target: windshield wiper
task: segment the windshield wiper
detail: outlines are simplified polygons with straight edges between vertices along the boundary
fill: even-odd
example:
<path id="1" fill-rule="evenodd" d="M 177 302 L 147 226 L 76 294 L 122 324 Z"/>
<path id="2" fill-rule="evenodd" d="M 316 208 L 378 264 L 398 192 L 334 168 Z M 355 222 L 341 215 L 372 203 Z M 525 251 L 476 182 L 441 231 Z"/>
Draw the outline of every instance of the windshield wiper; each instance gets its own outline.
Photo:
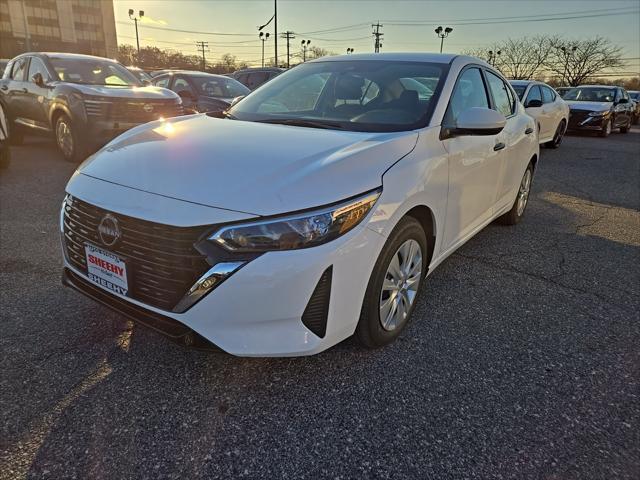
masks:
<path id="1" fill-rule="evenodd" d="M 312 128 L 327 129 L 331 129 L 344 130 L 344 127 L 338 123 L 317 121 L 311 120 L 290 118 L 288 119 L 276 119 L 258 120 L 259 123 L 280 124 L 292 126 L 296 126 Z"/>

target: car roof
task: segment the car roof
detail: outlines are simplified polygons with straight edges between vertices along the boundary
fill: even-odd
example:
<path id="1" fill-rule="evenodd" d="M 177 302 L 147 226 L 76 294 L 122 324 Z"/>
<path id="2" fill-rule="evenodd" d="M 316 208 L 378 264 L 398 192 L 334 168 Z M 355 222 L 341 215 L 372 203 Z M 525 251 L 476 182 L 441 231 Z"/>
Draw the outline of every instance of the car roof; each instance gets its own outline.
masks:
<path id="1" fill-rule="evenodd" d="M 459 57 L 463 58 L 465 57 L 476 62 L 480 60 L 474 57 L 470 57 L 454 54 L 447 54 L 416 52 L 389 52 L 387 53 L 378 53 L 356 54 L 343 55 L 318 58 L 310 61 L 310 63 L 333 61 L 360 61 L 364 60 L 403 61 L 439 63 L 446 64 Z"/>
<path id="2" fill-rule="evenodd" d="M 623 88 L 613 85 L 602 85 L 592 84 L 588 84 L 586 85 L 580 85 L 576 87 L 571 87 L 574 88 L 584 88 L 588 87 L 593 88 L 608 88 L 612 89 L 619 88 Z"/>
<path id="3" fill-rule="evenodd" d="M 104 57 L 89 55 L 72 53 L 62 52 L 27 52 L 19 56 L 41 56 L 63 58 L 70 58 L 98 60 L 104 61 L 105 60 L 110 61 L 117 62 L 117 60 Z"/>

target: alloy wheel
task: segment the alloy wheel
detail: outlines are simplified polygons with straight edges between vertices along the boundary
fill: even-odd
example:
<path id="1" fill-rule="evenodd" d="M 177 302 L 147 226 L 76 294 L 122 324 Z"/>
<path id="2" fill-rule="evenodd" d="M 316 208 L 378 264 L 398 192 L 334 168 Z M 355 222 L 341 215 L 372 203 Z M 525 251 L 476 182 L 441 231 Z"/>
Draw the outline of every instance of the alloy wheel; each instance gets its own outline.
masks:
<path id="1" fill-rule="evenodd" d="M 531 170 L 527 169 L 522 179 L 518 194 L 517 203 L 517 214 L 519 218 L 523 213 L 527 204 L 530 191 L 532 175 Z"/>
<path id="2" fill-rule="evenodd" d="M 409 239 L 400 246 L 391 259 L 387 269 L 381 290 L 379 308 L 381 326 L 387 331 L 393 331 L 404 323 L 417 294 L 422 276 L 422 250 L 419 243 L 413 239 Z"/>
<path id="3" fill-rule="evenodd" d="M 58 121 L 56 131 L 56 135 L 57 143 L 60 149 L 67 158 L 71 158 L 73 156 L 74 148 L 74 142 L 72 134 L 71 129 L 67 123 L 64 119 Z"/>
<path id="4" fill-rule="evenodd" d="M 562 121 L 559 125 L 557 129 L 554 137 L 553 142 L 556 147 L 560 145 L 562 142 L 565 131 L 566 130 L 564 121 Z"/>

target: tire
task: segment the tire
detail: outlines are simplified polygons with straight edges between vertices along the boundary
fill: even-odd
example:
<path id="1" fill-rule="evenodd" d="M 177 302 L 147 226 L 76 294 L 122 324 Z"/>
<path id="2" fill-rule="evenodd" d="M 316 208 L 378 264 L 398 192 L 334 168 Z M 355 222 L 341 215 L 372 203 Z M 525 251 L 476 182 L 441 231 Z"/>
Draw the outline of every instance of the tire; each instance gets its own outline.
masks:
<path id="1" fill-rule="evenodd" d="M 516 198 L 512 207 L 509 211 L 501 216 L 497 219 L 498 223 L 505 225 L 515 225 L 520 222 L 524 215 L 528 202 L 533 176 L 533 166 L 530 162 L 522 178 Z"/>
<path id="2" fill-rule="evenodd" d="M 566 120 L 562 119 L 557 128 L 554 135 L 553 139 L 550 141 L 545 143 L 545 147 L 549 148 L 554 149 L 558 148 L 561 144 L 566 130 Z"/>
<path id="3" fill-rule="evenodd" d="M 361 344 L 369 348 L 377 348 L 393 342 L 408 324 L 415 306 L 417 297 L 424 283 L 427 269 L 428 245 L 427 236 L 420 223 L 412 217 L 407 216 L 400 221 L 388 238 L 376 262 L 367 287 L 355 336 Z M 406 265 L 406 269 L 402 273 L 402 267 Z M 411 272 L 407 277 L 406 271 Z"/>
<path id="4" fill-rule="evenodd" d="M 631 119 L 628 124 L 625 126 L 621 126 L 620 129 L 620 133 L 624 134 L 628 133 L 631 127 Z"/>
<path id="5" fill-rule="evenodd" d="M 11 121 L 6 110 L 4 106 L 0 102 L 0 113 L 3 117 L 4 123 L 3 123 L 8 139 L 9 144 L 18 146 L 22 144 L 24 139 L 24 135 L 22 129 L 17 125 Z"/>
<path id="6" fill-rule="evenodd" d="M 65 160 L 75 163 L 79 163 L 85 159 L 87 151 L 84 141 L 80 137 L 78 130 L 67 114 L 62 114 L 55 119 L 54 132 L 56 143 Z"/>
<path id="7" fill-rule="evenodd" d="M 608 137 L 611 133 L 612 129 L 611 120 L 607 120 L 600 133 L 600 137 L 604 138 Z"/>
<path id="8" fill-rule="evenodd" d="M 640 118 L 640 114 L 638 114 L 633 117 L 633 122 L 631 122 L 635 125 L 637 125 L 639 122 Z"/>

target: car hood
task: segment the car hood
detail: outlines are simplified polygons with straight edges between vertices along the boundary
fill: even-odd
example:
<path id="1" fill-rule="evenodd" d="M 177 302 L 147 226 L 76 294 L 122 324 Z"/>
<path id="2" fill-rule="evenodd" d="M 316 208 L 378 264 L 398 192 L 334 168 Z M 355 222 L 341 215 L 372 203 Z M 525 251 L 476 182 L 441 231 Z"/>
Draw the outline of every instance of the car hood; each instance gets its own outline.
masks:
<path id="1" fill-rule="evenodd" d="M 576 101 L 564 100 L 569 106 L 571 110 L 584 111 L 607 111 L 611 109 L 614 103 L 610 102 L 592 102 Z"/>
<path id="2" fill-rule="evenodd" d="M 413 149 L 418 137 L 417 132 L 369 133 L 319 129 L 212 118 L 205 115 L 193 115 L 153 122 L 133 128 L 108 144 L 79 167 L 79 173 L 113 183 L 143 191 L 203 205 L 257 215 L 271 215 L 326 205 L 379 187 L 382 183 L 382 174 L 394 163 Z"/>
<path id="3" fill-rule="evenodd" d="M 73 87 L 84 95 L 119 98 L 147 100 L 151 100 L 174 99 L 178 97 L 176 93 L 170 90 L 164 88 L 152 86 L 139 87 L 117 86 L 88 85 L 78 84 L 73 84 Z"/>

